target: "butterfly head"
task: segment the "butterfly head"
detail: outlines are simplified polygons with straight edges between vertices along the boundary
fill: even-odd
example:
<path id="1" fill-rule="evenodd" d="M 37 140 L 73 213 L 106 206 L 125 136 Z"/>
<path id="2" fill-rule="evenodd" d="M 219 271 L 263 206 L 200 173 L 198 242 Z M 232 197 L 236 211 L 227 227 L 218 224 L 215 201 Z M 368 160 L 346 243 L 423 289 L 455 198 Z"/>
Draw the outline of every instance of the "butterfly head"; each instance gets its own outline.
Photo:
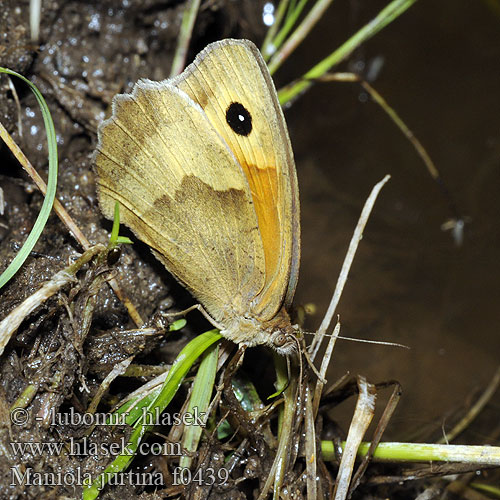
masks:
<path id="1" fill-rule="evenodd" d="M 281 355 L 285 356 L 289 356 L 297 353 L 300 348 L 297 338 L 298 327 L 291 324 L 290 318 L 284 307 L 282 307 L 272 320 L 269 321 L 265 326 L 267 333 L 267 340 L 266 344 L 275 350 Z"/>
<path id="2" fill-rule="evenodd" d="M 268 345 L 278 352 L 281 355 L 285 356 L 289 356 L 297 353 L 298 347 L 298 343 L 296 335 L 296 329 L 291 325 L 287 325 L 277 329 L 272 332 Z"/>
<path id="3" fill-rule="evenodd" d="M 289 356 L 297 353 L 299 348 L 297 337 L 298 327 L 292 325 L 289 316 L 283 307 L 272 319 L 264 322 L 251 315 L 245 316 L 236 315 L 221 321 L 227 326 L 221 330 L 221 335 L 238 344 L 250 347 L 258 345 L 267 345 L 283 356 Z"/>

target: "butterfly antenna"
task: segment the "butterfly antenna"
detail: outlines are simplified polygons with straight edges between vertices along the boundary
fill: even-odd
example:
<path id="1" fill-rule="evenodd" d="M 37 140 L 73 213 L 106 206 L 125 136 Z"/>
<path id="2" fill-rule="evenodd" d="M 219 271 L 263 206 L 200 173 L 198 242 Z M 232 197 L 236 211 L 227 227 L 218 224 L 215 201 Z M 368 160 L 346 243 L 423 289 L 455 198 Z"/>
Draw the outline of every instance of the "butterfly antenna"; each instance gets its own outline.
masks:
<path id="1" fill-rule="evenodd" d="M 340 339 L 345 340 L 362 343 L 366 343 L 378 345 L 383 345 L 402 348 L 410 350 L 412 348 L 403 344 L 393 342 L 385 341 L 381 341 L 366 339 L 347 337 L 338 335 L 337 338 Z M 314 336 L 319 334 L 318 332 L 305 332 L 304 330 L 303 335 L 312 335 Z M 333 334 L 328 334 L 320 334 L 325 337 L 331 337 Z"/>

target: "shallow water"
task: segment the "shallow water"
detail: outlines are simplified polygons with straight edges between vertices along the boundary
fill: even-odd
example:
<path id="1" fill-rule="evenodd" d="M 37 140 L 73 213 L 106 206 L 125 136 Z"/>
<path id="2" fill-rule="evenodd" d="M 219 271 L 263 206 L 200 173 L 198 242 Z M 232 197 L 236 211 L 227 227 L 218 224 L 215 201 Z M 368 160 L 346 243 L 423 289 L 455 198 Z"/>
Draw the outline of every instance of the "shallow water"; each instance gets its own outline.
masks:
<path id="1" fill-rule="evenodd" d="M 379 197 L 364 236 L 339 307 L 343 336 L 399 342 L 412 348 L 408 351 L 399 348 L 338 341 L 329 375 L 331 381 L 348 371 L 365 375 L 373 382 L 395 378 L 403 384 L 403 398 L 389 432 L 418 430 L 432 422 L 437 432 L 446 414 L 470 402 L 470 395 L 487 384 L 499 365 L 500 341 L 497 330 L 500 318 L 499 256 L 500 120 L 500 45 L 498 35 L 500 19 L 484 2 L 418 2 L 398 20 L 363 46 L 352 58 L 369 65 L 383 60 L 383 66 L 373 85 L 392 105 L 430 153 L 461 213 L 472 220 L 466 225 L 463 245 L 457 248 L 450 233 L 439 228 L 452 215 L 445 199 L 413 148 L 380 108 L 370 101 L 356 83 L 323 83 L 316 86 L 287 112 L 298 171 L 302 209 L 302 263 L 296 303 L 315 302 L 319 313 L 307 326 L 315 329 L 325 311 L 361 208 L 373 185 L 389 172 L 392 178 Z M 278 80 L 297 76 L 375 14 L 385 2 L 370 2 L 369 9 L 362 3 L 356 13 L 334 2 L 320 27 L 297 54 L 296 64 L 287 64 L 277 76 Z"/>

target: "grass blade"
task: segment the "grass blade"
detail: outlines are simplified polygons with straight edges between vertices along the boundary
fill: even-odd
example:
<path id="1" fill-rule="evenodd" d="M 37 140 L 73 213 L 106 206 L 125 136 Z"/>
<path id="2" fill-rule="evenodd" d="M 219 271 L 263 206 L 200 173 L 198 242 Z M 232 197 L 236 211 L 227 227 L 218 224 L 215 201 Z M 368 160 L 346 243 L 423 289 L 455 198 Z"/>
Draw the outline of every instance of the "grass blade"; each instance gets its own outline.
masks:
<path id="1" fill-rule="evenodd" d="M 28 237 L 14 259 L 0 276 L 0 288 L 4 286 L 15 274 L 23 264 L 38 240 L 45 226 L 52 209 L 56 193 L 58 164 L 56 135 L 53 121 L 46 103 L 42 95 L 35 85 L 23 76 L 13 71 L 6 68 L 0 67 L 0 73 L 5 73 L 19 78 L 29 85 L 34 94 L 41 109 L 47 136 L 49 159 L 49 169 L 47 186 L 47 190 L 41 210 Z M 13 152 L 19 148 L 11 148 L 12 140 L 3 126 L 0 123 L 0 136 L 6 143 Z"/>

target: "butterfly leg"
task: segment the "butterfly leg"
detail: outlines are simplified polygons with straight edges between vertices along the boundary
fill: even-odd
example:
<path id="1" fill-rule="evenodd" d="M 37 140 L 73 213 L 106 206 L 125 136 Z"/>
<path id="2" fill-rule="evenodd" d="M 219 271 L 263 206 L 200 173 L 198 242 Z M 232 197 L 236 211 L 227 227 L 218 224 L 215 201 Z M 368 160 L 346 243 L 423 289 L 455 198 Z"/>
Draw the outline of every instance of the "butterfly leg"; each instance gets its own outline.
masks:
<path id="1" fill-rule="evenodd" d="M 201 304 L 194 304 L 186 309 L 178 312 L 162 313 L 162 317 L 163 316 L 167 318 L 171 318 L 179 316 L 184 316 L 188 313 L 196 309 L 197 310 L 202 313 L 203 316 L 216 328 L 220 330 L 224 330 L 224 327 L 215 321 L 206 311 Z"/>

